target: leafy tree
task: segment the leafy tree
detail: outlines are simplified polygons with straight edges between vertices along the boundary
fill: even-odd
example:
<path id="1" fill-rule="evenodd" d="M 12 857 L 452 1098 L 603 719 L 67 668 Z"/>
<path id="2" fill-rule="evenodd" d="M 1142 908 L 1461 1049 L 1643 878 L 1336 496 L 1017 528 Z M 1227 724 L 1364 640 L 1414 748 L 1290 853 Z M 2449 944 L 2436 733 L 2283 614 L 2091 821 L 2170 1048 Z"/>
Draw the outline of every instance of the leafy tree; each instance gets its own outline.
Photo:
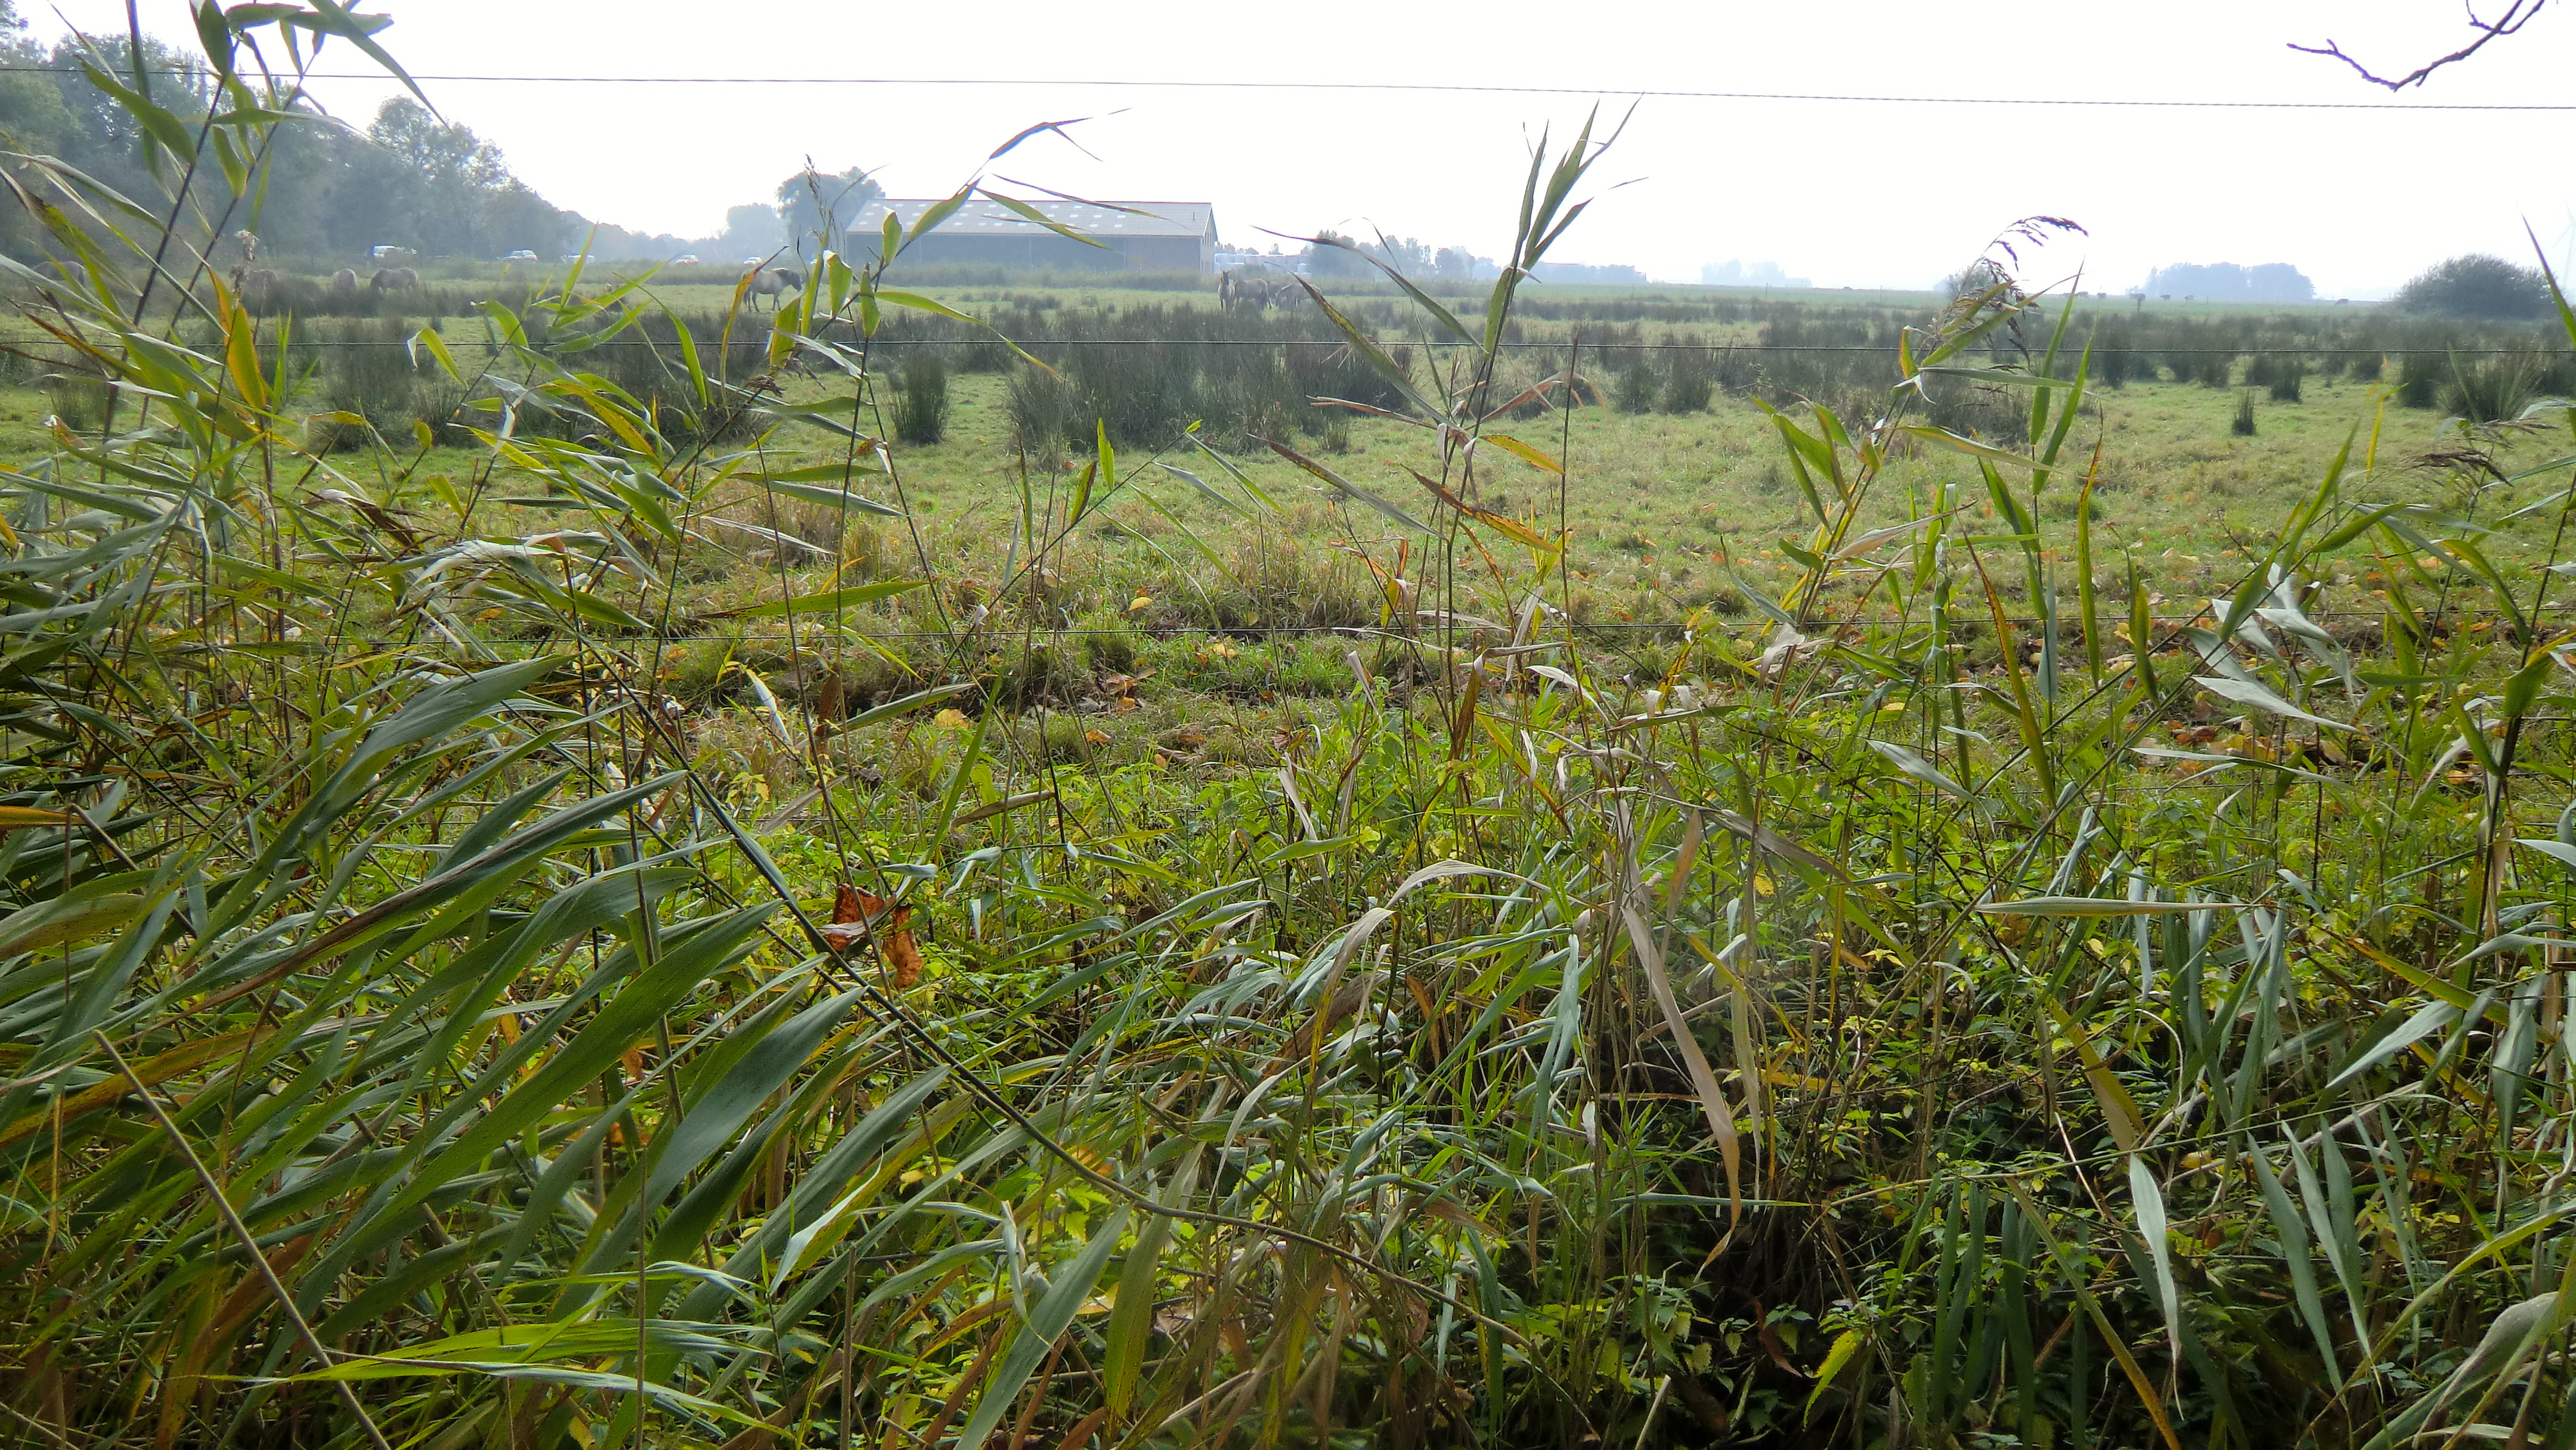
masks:
<path id="1" fill-rule="evenodd" d="M 2552 307 L 2544 280 L 2538 272 L 2487 254 L 2472 254 L 2447 259 L 2409 281 L 2395 297 L 2401 310 L 2468 318 L 2507 320 L 2545 317 Z"/>
<path id="2" fill-rule="evenodd" d="M 1434 269 L 1434 256 L 1431 248 L 1414 238 L 1386 238 L 1383 243 L 1367 245 L 1365 250 L 1409 276 L 1427 275 Z"/>
<path id="3" fill-rule="evenodd" d="M 262 235 L 275 247 L 344 256 L 380 242 L 408 246 L 430 255 L 496 255 L 523 247 L 548 254 L 567 248 L 586 224 L 554 207 L 512 174 L 500 150 L 463 125 L 442 121 L 411 99 L 388 99 L 362 139 L 321 125 L 305 128 L 298 144 L 280 147 L 270 192 L 286 202 L 263 209 Z"/>
<path id="4" fill-rule="evenodd" d="M 1491 260 L 1476 256 L 1466 247 L 1440 248 L 1433 258 L 1432 272 L 1435 277 L 1445 280 L 1467 281 L 1496 276 L 1497 269 Z"/>
<path id="5" fill-rule="evenodd" d="M 485 194 L 483 201 L 483 255 L 499 256 L 524 247 L 546 257 L 561 254 L 579 242 L 584 226 L 581 218 L 557 208 L 515 177 Z"/>
<path id="6" fill-rule="evenodd" d="M 2249 267 L 2222 262 L 2207 264 L 2178 264 L 2152 271 L 2143 291 L 2155 296 L 2189 296 L 2204 300 L 2281 303 L 2299 303 L 2314 300 L 2314 283 L 2290 263 L 2266 263 Z"/>
<path id="7" fill-rule="evenodd" d="M 1327 244 L 1337 241 L 1357 246 L 1357 240 L 1325 228 L 1316 235 L 1318 244 L 1308 247 L 1306 257 L 1308 275 L 1318 278 L 1356 278 L 1376 275 L 1375 270 L 1360 256 L 1341 247 Z"/>
<path id="8" fill-rule="evenodd" d="M 0 146 L 29 155 L 60 155 L 81 124 L 50 77 L 28 71 L 0 71 Z M 45 63 L 44 51 L 25 36 L 26 22 L 17 16 L 13 0 L 0 0 L 0 65 L 37 67 Z M 32 250 L 39 229 L 20 209 L 13 206 L 0 215 L 0 246 L 15 254 Z"/>
<path id="9" fill-rule="evenodd" d="M 0 135 L 12 149 L 35 154 L 50 154 L 59 151 L 76 126 L 73 112 L 50 77 L 23 70 L 0 72 Z M 0 65 L 35 68 L 46 64 L 45 52 L 26 35 L 27 22 L 18 16 L 14 0 L 0 0 Z"/>
<path id="10" fill-rule="evenodd" d="M 754 203 L 727 209 L 725 230 L 716 240 L 722 256 L 727 259 L 767 254 L 782 245 L 786 239 L 778 207 Z"/>
<path id="11" fill-rule="evenodd" d="M 884 197 L 884 189 L 863 168 L 853 167 L 838 173 L 826 173 L 807 168 L 783 180 L 777 187 L 778 216 L 788 242 L 805 255 L 809 239 L 819 239 L 823 248 L 838 250 L 845 246 L 842 239 L 860 212 L 871 202 Z"/>
<path id="12" fill-rule="evenodd" d="M 112 36 L 85 42 L 75 38 L 59 42 L 40 60 L 45 73 L 30 78 L 52 85 L 68 125 L 59 135 L 59 156 L 127 196 L 147 203 L 161 193 L 143 153 L 143 130 L 133 114 L 111 95 L 91 85 L 83 65 L 96 64 L 130 84 L 134 66 L 132 45 L 124 36 Z M 186 119 L 202 115 L 213 94 L 211 80 L 198 58 L 146 35 L 142 53 L 155 103 Z"/>
<path id="13" fill-rule="evenodd" d="M 376 147 L 363 168 L 382 202 L 385 239 L 432 254 L 481 253 L 488 197 L 516 184 L 499 150 L 460 124 L 442 123 L 416 101 L 398 97 L 385 102 L 368 134 Z"/>

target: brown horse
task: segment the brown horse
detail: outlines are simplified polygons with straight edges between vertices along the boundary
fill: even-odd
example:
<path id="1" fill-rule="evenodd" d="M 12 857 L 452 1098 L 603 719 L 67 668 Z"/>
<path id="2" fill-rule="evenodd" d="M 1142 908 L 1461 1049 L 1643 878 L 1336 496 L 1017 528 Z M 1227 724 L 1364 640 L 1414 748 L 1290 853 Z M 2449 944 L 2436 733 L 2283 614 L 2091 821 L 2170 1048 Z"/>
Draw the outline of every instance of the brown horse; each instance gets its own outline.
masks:
<path id="1" fill-rule="evenodd" d="M 420 285 L 419 275 L 416 270 L 406 267 L 379 269 L 370 280 L 370 286 L 374 294 L 380 296 L 388 292 L 417 290 Z"/>
<path id="2" fill-rule="evenodd" d="M 1224 303 L 1240 303 L 1257 311 L 1272 306 L 1288 306 L 1300 295 L 1301 289 L 1296 277 L 1264 269 L 1239 268 L 1220 274 L 1219 299 Z"/>

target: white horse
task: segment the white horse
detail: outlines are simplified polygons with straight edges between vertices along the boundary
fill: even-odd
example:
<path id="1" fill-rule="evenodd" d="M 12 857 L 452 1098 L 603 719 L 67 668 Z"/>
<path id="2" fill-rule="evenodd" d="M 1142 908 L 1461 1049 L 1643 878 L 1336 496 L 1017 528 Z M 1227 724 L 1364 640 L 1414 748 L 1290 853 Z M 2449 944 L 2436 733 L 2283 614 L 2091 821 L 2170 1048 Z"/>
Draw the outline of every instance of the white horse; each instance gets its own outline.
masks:
<path id="1" fill-rule="evenodd" d="M 775 310 L 778 304 L 777 299 L 802 287 L 802 275 L 792 269 L 780 267 L 756 270 L 748 277 L 748 289 L 758 310 L 757 299 L 765 297 L 773 299 L 771 310 Z"/>

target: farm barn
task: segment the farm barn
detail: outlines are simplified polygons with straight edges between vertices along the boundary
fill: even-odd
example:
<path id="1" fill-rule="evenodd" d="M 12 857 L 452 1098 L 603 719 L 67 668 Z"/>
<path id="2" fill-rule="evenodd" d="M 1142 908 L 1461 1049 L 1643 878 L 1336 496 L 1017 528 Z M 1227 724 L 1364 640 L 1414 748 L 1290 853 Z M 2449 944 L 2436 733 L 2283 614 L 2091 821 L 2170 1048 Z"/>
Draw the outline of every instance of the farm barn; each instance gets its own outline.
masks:
<path id="1" fill-rule="evenodd" d="M 906 253 L 907 260 L 920 263 L 966 263 L 1035 270 L 1106 270 L 1214 273 L 1217 234 L 1211 202 L 1121 201 L 1103 204 L 1045 201 L 1032 203 L 1033 209 L 1053 222 L 1098 240 L 1104 247 L 1093 247 L 1057 234 L 996 203 L 971 201 Z M 853 251 L 872 251 L 890 209 L 908 230 L 939 199 L 889 199 L 872 202 L 859 212 L 849 232 Z"/>

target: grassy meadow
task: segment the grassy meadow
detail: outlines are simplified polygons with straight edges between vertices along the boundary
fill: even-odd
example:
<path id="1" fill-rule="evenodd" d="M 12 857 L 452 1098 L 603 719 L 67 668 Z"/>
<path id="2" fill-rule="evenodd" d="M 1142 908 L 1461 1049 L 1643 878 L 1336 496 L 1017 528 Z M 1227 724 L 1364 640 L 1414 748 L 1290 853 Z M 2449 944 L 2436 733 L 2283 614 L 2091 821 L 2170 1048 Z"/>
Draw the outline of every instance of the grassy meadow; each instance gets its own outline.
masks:
<path id="1" fill-rule="evenodd" d="M 2067 303 L 1982 258 L 1959 297 L 1363 285 L 1255 314 L 1179 288 L 926 287 L 834 261 L 781 312 L 747 314 L 717 278 L 431 271 L 421 293 L 333 308 L 312 276 L 258 297 L 154 267 L 166 241 L 69 170 L 36 168 L 52 252 L 14 283 L 0 449 L 0 1439 L 59 1447 L 1026 1447 L 1843 1446 L 1867 1450 L 2576 1443 L 2576 1089 L 2565 1032 L 2576 872 L 2576 661 L 2565 652 L 2576 324 L 2465 326 L 2363 310 Z M 1589 183 L 1590 137 L 1533 161 L 1512 261 L 1535 266 Z M 250 157 L 276 111 L 246 103 L 145 135 Z M 282 22 L 248 5 L 206 19 L 232 37 Z"/>

